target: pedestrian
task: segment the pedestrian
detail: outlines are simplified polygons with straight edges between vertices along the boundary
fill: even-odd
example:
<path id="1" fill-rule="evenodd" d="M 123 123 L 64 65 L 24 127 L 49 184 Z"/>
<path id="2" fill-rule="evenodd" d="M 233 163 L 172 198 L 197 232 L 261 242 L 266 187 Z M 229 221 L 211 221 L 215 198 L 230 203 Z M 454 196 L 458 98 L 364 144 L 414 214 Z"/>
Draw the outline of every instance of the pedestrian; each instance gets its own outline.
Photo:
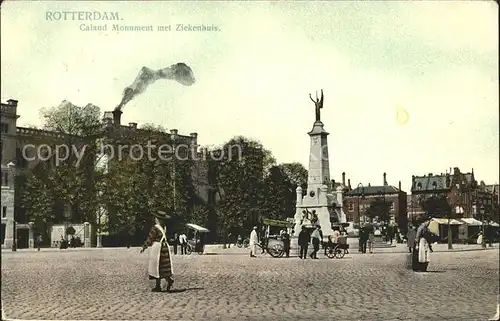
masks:
<path id="1" fill-rule="evenodd" d="M 300 248 L 300 252 L 299 257 L 302 259 L 306 259 L 307 255 L 307 251 L 309 244 L 310 240 L 310 236 L 308 232 L 307 231 L 305 226 L 302 226 L 302 229 L 298 237 L 298 244 Z"/>
<path id="2" fill-rule="evenodd" d="M 288 231 L 284 230 L 281 236 L 282 237 L 284 252 L 286 257 L 288 258 L 290 253 L 290 233 L 289 235 Z"/>
<path id="3" fill-rule="evenodd" d="M 148 238 L 141 249 L 140 253 L 144 252 L 146 248 L 151 247 L 149 254 L 149 262 L 148 269 L 149 279 L 154 279 L 156 282 L 156 286 L 151 290 L 154 292 L 161 292 L 161 279 L 165 279 L 167 283 L 167 290 L 168 292 L 174 283 L 173 274 L 173 268 L 171 258 L 170 247 L 167 240 L 166 233 L 166 220 L 170 218 L 163 210 L 152 214 L 155 218 L 155 224 L 151 229 Z"/>
<path id="4" fill-rule="evenodd" d="M 324 246 L 324 253 L 326 257 L 331 250 L 333 254 L 334 245 L 331 234 L 327 237 L 327 241 L 325 245 Z"/>
<path id="5" fill-rule="evenodd" d="M 178 246 L 179 242 L 179 235 L 176 233 L 174 233 L 174 236 L 172 242 L 173 240 L 172 244 L 173 242 L 173 247 L 174 255 L 177 255 Z"/>
<path id="6" fill-rule="evenodd" d="M 477 241 L 475 242 L 479 245 L 482 245 L 483 239 L 483 234 L 481 230 L 478 235 Z"/>
<path id="7" fill-rule="evenodd" d="M 313 246 L 313 251 L 310 255 L 311 258 L 314 259 L 318 259 L 317 254 L 320 248 L 321 237 L 320 230 L 320 226 L 317 226 L 315 230 L 313 231 L 311 235 L 311 239 Z M 335 234 L 334 236 L 334 243 L 335 241 Z"/>
<path id="8" fill-rule="evenodd" d="M 368 232 L 367 228 L 363 226 L 361 228 L 359 233 L 360 243 L 361 250 L 359 251 L 363 254 L 366 254 L 368 237 Z"/>
<path id="9" fill-rule="evenodd" d="M 187 253 L 187 237 L 183 231 L 179 236 L 179 242 L 181 251 L 181 255 L 186 255 Z"/>
<path id="10" fill-rule="evenodd" d="M 417 272 L 426 272 L 430 261 L 430 257 L 429 256 L 430 252 L 433 252 L 431 244 L 430 236 L 430 232 L 428 228 L 430 220 L 428 219 L 422 223 L 417 230 L 415 238 L 415 246 L 413 250 L 412 261 L 412 269 Z"/>
<path id="11" fill-rule="evenodd" d="M 232 233 L 229 233 L 227 237 L 227 248 L 230 249 L 232 237 Z"/>
<path id="12" fill-rule="evenodd" d="M 412 224 L 409 228 L 407 235 L 407 244 L 410 254 L 412 251 L 412 249 L 414 246 L 416 234 L 416 232 L 415 228 Z"/>
<path id="13" fill-rule="evenodd" d="M 39 252 L 40 250 L 41 245 L 42 241 L 42 237 L 41 234 L 38 234 L 36 239 L 37 249 Z"/>
<path id="14" fill-rule="evenodd" d="M 371 228 L 369 228 L 367 232 L 368 234 L 368 249 L 370 254 L 373 254 L 374 250 L 375 234 L 372 226 Z"/>
<path id="15" fill-rule="evenodd" d="M 257 228 L 258 227 L 254 226 L 250 234 L 249 244 L 250 248 L 250 257 L 256 257 L 257 246 L 258 242 Z"/>
<path id="16" fill-rule="evenodd" d="M 267 247 L 268 237 L 267 232 L 265 228 L 265 227 L 262 228 L 261 237 L 261 254 L 264 254 Z"/>

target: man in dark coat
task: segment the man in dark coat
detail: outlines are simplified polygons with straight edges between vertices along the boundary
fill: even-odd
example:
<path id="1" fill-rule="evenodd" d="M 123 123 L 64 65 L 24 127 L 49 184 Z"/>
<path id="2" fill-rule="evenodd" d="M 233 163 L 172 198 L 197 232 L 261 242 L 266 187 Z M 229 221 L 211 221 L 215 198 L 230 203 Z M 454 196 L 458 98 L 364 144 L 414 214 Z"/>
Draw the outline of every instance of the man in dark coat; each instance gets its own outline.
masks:
<path id="1" fill-rule="evenodd" d="M 361 227 L 359 231 L 359 235 L 360 249 L 361 253 L 365 254 L 366 252 L 368 237 L 368 232 L 366 228 L 365 227 Z"/>
<path id="2" fill-rule="evenodd" d="M 411 253 L 414 246 L 416 234 L 416 230 L 414 226 L 410 226 L 410 227 L 407 234 L 407 245 L 409 249 L 410 254 Z"/>
<path id="3" fill-rule="evenodd" d="M 302 226 L 302 229 L 298 237 L 298 243 L 300 250 L 300 252 L 299 257 L 302 259 L 306 259 L 307 255 L 307 251 L 309 244 L 310 240 L 310 236 L 308 232 L 307 231 L 305 226 Z"/>
<path id="4" fill-rule="evenodd" d="M 285 255 L 288 259 L 290 252 L 290 234 L 285 230 L 282 235 L 282 238 L 284 250 Z"/>

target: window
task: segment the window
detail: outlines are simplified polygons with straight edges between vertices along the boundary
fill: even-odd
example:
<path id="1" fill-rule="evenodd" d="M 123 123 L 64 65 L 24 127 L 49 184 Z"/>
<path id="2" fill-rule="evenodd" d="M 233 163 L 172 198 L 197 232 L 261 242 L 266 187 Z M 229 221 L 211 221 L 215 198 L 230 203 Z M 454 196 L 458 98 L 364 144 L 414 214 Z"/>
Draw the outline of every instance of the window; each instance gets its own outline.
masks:
<path id="1" fill-rule="evenodd" d="M 354 204 L 351 202 L 349 202 L 348 205 L 348 211 L 350 212 L 354 211 Z"/>
<path id="2" fill-rule="evenodd" d="M 7 208 L 8 207 L 4 206 L 2 208 L 2 218 L 5 218 L 7 214 Z"/>
<path id="3" fill-rule="evenodd" d="M 390 207 L 390 211 L 394 211 L 395 207 L 395 202 L 391 202 Z"/>
<path id="4" fill-rule="evenodd" d="M 422 184 L 419 182 L 417 185 L 417 189 L 420 190 L 422 188 Z"/>
<path id="5" fill-rule="evenodd" d="M 1 133 L 8 133 L 8 124 L 4 123 L 1 123 Z"/>
<path id="6" fill-rule="evenodd" d="M 2 186 L 9 186 L 8 175 L 8 174 L 9 173 L 5 172 L 3 173 L 2 174 Z"/>

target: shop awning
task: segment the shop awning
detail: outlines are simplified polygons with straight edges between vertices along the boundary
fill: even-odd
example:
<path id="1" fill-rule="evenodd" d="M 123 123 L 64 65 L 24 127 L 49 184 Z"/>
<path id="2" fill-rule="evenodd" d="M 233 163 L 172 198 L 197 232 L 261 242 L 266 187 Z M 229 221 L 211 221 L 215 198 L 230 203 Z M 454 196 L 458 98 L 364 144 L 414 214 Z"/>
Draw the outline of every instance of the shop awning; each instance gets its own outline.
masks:
<path id="1" fill-rule="evenodd" d="M 468 225 L 471 226 L 481 226 L 482 224 L 482 222 L 474 218 L 464 218 L 460 220 L 464 222 Z"/>

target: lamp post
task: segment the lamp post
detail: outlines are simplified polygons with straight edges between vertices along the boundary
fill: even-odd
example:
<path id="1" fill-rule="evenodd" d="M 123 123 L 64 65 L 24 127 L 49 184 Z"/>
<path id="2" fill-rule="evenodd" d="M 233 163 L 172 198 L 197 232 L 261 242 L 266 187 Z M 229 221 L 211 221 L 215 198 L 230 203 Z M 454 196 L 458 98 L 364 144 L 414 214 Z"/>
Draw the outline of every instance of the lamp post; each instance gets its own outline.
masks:
<path id="1" fill-rule="evenodd" d="M 485 231 L 485 218 L 484 220 L 485 210 L 483 203 L 480 208 L 480 212 L 482 217 L 482 232 L 481 247 L 484 249 L 486 249 L 485 236 L 486 238 Z"/>
<path id="2" fill-rule="evenodd" d="M 362 194 L 361 192 L 360 194 L 360 188 L 363 189 L 363 187 L 362 183 L 357 184 L 358 196 L 357 198 L 358 200 L 357 204 L 358 220 L 359 225 L 361 225 L 361 221 L 360 204 L 360 198 Z"/>
<path id="3" fill-rule="evenodd" d="M 358 250 L 361 254 L 362 250 L 362 244 L 361 239 L 362 235 L 359 235 L 359 234 L 361 231 L 361 223 L 360 204 L 360 196 L 363 194 L 361 194 L 359 189 L 361 188 L 362 191 L 363 187 L 362 183 L 359 183 L 356 189 L 357 189 L 359 194 L 358 195 L 357 200 L 358 198 L 357 207 L 357 212 L 358 216 L 357 220 L 359 225 L 358 230 L 359 241 L 359 245 Z"/>
<path id="4" fill-rule="evenodd" d="M 16 218 L 14 214 L 13 217 L 13 234 L 12 251 L 17 251 L 17 227 Z M 12 176 L 13 180 L 15 180 L 15 163 L 11 161 L 11 162 L 8 163 L 7 166 L 8 167 Z M 15 186 L 13 184 L 13 182 L 11 186 Z M 11 184 L 9 181 L 9 185 Z M 15 213 L 16 212 L 12 213 L 15 214 Z"/>

